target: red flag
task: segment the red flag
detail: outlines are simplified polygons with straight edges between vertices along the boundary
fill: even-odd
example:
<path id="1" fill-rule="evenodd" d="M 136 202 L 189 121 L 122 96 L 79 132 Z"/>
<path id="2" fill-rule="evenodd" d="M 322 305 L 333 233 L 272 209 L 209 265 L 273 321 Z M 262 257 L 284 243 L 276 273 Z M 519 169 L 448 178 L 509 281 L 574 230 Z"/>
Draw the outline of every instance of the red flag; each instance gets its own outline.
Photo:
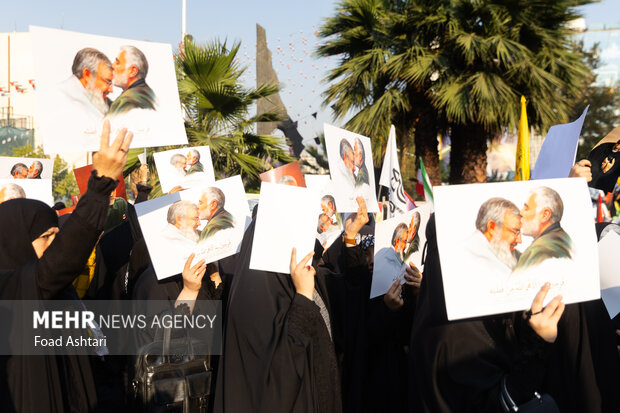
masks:
<path id="1" fill-rule="evenodd" d="M 597 221 L 598 223 L 603 222 L 602 200 L 602 197 L 600 193 L 599 192 L 597 207 Z"/>

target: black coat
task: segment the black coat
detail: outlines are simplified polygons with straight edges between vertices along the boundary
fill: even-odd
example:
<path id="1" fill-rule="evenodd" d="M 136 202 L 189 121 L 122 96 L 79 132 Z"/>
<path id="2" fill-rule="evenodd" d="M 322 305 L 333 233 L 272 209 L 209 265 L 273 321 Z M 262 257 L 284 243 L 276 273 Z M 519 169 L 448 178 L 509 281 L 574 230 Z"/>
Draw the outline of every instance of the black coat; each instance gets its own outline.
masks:
<path id="1" fill-rule="evenodd" d="M 53 211 L 48 207 L 43 207 L 35 201 L 24 199 L 8 201 L 0 205 L 0 267 L 5 269 L 0 274 L 0 300 L 41 299 L 45 300 L 57 298 L 71 283 L 84 267 L 95 245 L 106 220 L 110 193 L 118 182 L 107 178 L 95 178 L 94 171 L 88 185 L 88 189 L 71 216 L 41 258 L 37 258 L 30 243 L 50 227 L 58 225 Z M 4 411 L 35 412 L 62 412 L 71 411 L 84 412 L 92 410 L 97 402 L 90 367 L 86 356 L 3 356 L 0 360 L 2 370 L 0 374 L 0 403 Z"/>

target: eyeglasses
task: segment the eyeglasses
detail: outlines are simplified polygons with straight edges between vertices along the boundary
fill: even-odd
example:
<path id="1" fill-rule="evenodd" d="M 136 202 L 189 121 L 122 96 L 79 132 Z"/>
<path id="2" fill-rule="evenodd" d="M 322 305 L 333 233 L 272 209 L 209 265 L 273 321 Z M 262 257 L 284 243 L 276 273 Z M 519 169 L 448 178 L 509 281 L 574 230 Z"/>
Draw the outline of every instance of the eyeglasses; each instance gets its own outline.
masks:
<path id="1" fill-rule="evenodd" d="M 519 229 L 514 229 L 506 227 L 502 227 L 504 228 L 512 233 L 516 236 L 519 236 L 521 234 L 521 230 Z"/>

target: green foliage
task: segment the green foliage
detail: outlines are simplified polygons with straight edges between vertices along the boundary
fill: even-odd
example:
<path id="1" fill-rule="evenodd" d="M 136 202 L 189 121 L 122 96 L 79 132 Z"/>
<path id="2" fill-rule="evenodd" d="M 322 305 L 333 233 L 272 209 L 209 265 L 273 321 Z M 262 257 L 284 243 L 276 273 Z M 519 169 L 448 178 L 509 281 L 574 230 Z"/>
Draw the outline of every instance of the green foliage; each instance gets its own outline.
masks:
<path id="1" fill-rule="evenodd" d="M 321 173 L 321 169 L 329 170 L 328 160 L 326 156 L 327 151 L 326 148 L 324 134 L 320 133 L 318 136 L 319 142 L 319 146 L 310 145 L 305 147 L 305 151 L 313 158 L 316 163 L 316 165 L 305 160 L 301 160 L 300 165 L 304 166 L 312 171 L 312 173 L 319 174 Z"/>
<path id="2" fill-rule="evenodd" d="M 250 110 L 259 98 L 267 98 L 278 91 L 277 85 L 266 84 L 256 88 L 245 88 L 240 78 L 245 71 L 245 67 L 240 67 L 236 57 L 241 43 L 236 43 L 229 49 L 226 43 L 215 40 L 203 45 L 196 45 L 190 36 L 186 36 L 182 49 L 176 56 L 176 68 L 180 98 L 185 114 L 185 127 L 190 146 L 209 146 L 216 177 L 221 178 L 240 174 L 248 192 L 257 191 L 260 183 L 259 174 L 270 168 L 272 163 L 288 163 L 295 159 L 289 155 L 288 146 L 281 138 L 270 135 L 259 135 L 254 132 L 256 122 L 281 120 L 277 113 L 269 112 L 256 116 L 250 115 Z M 152 156 L 153 150 L 147 149 L 147 159 L 151 177 L 149 182 L 153 187 L 152 198 L 162 195 Z M 137 156 L 143 149 L 129 151 L 127 166 L 123 175 L 128 176 L 134 169 L 140 166 Z M 157 147 L 158 151 L 180 148 L 180 146 Z"/>
<path id="3" fill-rule="evenodd" d="M 457 127 L 460 136 L 452 135 L 453 139 L 483 139 L 481 144 L 461 145 L 467 152 L 452 151 L 451 160 L 462 167 L 452 169 L 453 174 L 462 174 L 467 168 L 485 170 L 478 165 L 485 160 L 485 136 L 492 137 L 503 127 L 517 127 L 520 114 L 520 98 L 523 94 L 528 100 L 528 119 L 531 126 L 543 131 L 552 125 L 568 121 L 573 107 L 571 103 L 579 96 L 590 70 L 584 61 L 584 54 L 572 47 L 567 22 L 579 17 L 575 7 L 593 2 L 589 0 L 408 0 L 396 2 L 385 0 L 343 0 L 320 29 L 319 36 L 326 40 L 316 51 L 317 55 L 338 57 L 341 63 L 329 73 L 325 80 L 329 85 L 323 96 L 325 105 L 329 105 L 338 119 L 353 115 L 345 126 L 373 138 L 373 153 L 376 164 L 382 159 L 389 124 L 395 124 L 401 149 L 416 139 L 416 155 L 426 157 L 433 155 L 432 161 L 426 158 L 424 163 L 436 165 L 436 174 L 440 173 L 436 151 L 427 150 L 436 146 L 437 133 Z"/>
<path id="4" fill-rule="evenodd" d="M 603 86 L 596 83 L 597 78 L 594 70 L 599 67 L 599 52 L 598 45 L 594 45 L 590 50 L 583 50 L 583 44 L 581 43 L 574 46 L 586 56 L 586 61 L 592 72 L 586 79 L 587 86 L 583 89 L 582 94 L 575 99 L 572 103 L 574 110 L 570 117 L 571 121 L 577 119 L 582 113 L 586 105 L 590 104 L 584 123 L 581 134 L 576 160 L 587 158 L 588 154 L 595 145 L 620 123 L 620 113 L 617 111 L 620 106 L 620 94 L 618 89 L 618 85 L 608 86 Z"/>
<path id="5" fill-rule="evenodd" d="M 216 40 L 201 46 L 196 44 L 190 39 L 186 39 L 182 51 L 177 58 L 177 64 L 179 71 L 179 91 L 186 118 L 186 129 L 191 146 L 209 145 L 215 170 L 217 176 L 229 176 L 241 174 L 247 189 L 257 189 L 260 181 L 258 175 L 275 163 L 285 163 L 293 161 L 285 141 L 278 137 L 270 135 L 259 135 L 254 132 L 256 122 L 281 120 L 279 116 L 273 112 L 252 116 L 250 110 L 253 104 L 260 98 L 268 98 L 278 91 L 278 86 L 273 84 L 265 84 L 256 88 L 245 88 L 240 79 L 246 69 L 239 66 L 236 57 L 241 44 L 237 42 L 229 49 L 226 44 Z"/>
<path id="6" fill-rule="evenodd" d="M 54 169 L 52 177 L 52 192 L 55 201 L 69 202 L 71 195 L 79 195 L 79 190 L 72 169 L 61 157 L 57 155 L 54 159 Z M 17 147 L 12 150 L 9 156 L 30 158 L 49 159 L 50 157 L 44 154 L 42 146 L 37 147 L 35 151 L 30 144 L 25 146 Z"/>

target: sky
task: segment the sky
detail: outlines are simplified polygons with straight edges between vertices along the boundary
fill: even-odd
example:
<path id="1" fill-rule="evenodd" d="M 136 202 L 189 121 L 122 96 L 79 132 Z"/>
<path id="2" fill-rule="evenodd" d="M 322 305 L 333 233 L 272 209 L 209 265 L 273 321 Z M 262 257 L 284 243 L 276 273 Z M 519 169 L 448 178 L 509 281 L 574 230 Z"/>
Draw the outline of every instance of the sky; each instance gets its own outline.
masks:
<path id="1" fill-rule="evenodd" d="M 255 51 L 257 22 L 266 29 L 268 46 L 273 56 L 273 65 L 283 86 L 281 96 L 291 118 L 298 121 L 299 130 L 308 145 L 321 130 L 324 122 L 340 124 L 332 121 L 330 110 L 322 108 L 321 94 L 327 87 L 321 80 L 336 63 L 336 59 L 318 59 L 311 56 L 319 41 L 315 34 L 325 18 L 333 14 L 337 3 L 333 0 L 231 0 L 225 1 L 203 0 L 187 0 L 187 31 L 198 43 L 216 39 L 242 42 L 239 57 L 241 64 L 248 67 L 244 82 L 249 86 L 255 86 Z M 122 38 L 170 43 L 176 49 L 181 39 L 181 0 L 136 0 L 132 2 L 113 0 L 98 2 L 87 0 L 5 0 L 0 15 L 0 32 L 28 31 L 29 25 L 33 25 Z M 600 3 L 581 7 L 589 27 L 620 27 L 620 0 L 604 0 Z M 620 65 L 620 31 L 587 34 L 586 43 L 599 42 L 603 51 L 602 57 L 615 67 L 601 69 L 616 71 Z M 312 118 L 314 111 L 319 113 L 317 119 Z"/>

